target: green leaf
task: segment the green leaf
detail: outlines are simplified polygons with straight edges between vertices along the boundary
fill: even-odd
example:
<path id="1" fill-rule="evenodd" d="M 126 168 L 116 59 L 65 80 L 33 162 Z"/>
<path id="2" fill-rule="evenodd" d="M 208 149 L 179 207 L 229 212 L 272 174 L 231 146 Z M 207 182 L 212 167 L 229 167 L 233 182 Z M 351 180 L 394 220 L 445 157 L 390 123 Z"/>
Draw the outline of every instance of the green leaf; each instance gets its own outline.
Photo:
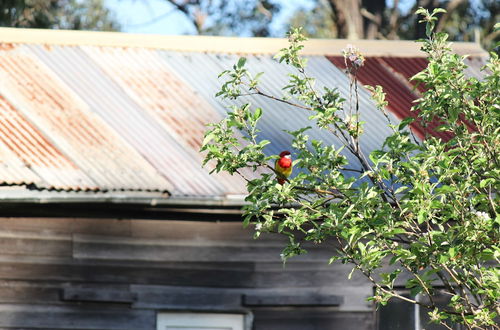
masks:
<path id="1" fill-rule="evenodd" d="M 445 194 L 446 193 L 450 193 L 456 191 L 456 188 L 448 185 L 443 185 L 435 189 L 435 193 Z"/>
<path id="2" fill-rule="evenodd" d="M 393 265 L 394 263 L 400 259 L 400 257 L 398 256 L 394 256 L 390 259 L 389 264 L 389 265 Z"/>
<path id="3" fill-rule="evenodd" d="M 202 143 L 202 147 L 206 146 L 215 136 L 215 133 L 213 131 L 209 131 L 205 136 L 203 141 Z"/>
<path id="4" fill-rule="evenodd" d="M 432 22 L 428 22 L 426 25 L 426 35 L 427 37 L 431 37 L 433 29 L 434 29 L 434 24 Z"/>
<path id="5" fill-rule="evenodd" d="M 370 190 L 366 196 L 367 199 L 372 199 L 376 197 L 377 196 L 378 196 L 377 190 L 376 192 L 373 188 L 372 190 Z"/>
<path id="6" fill-rule="evenodd" d="M 259 142 L 259 147 L 260 147 L 262 148 L 271 143 L 269 140 L 263 140 Z"/>
<path id="7" fill-rule="evenodd" d="M 397 195 L 409 189 L 409 187 L 403 186 L 395 190 L 395 194 Z"/>
<path id="8" fill-rule="evenodd" d="M 394 235 L 399 234 L 404 234 L 408 232 L 403 228 L 395 228 L 390 232 Z"/>
<path id="9" fill-rule="evenodd" d="M 491 184 L 493 184 L 497 181 L 495 179 L 491 178 L 486 178 L 488 179 L 481 180 L 479 185 L 481 189 L 482 188 L 483 188 Z"/>
<path id="10" fill-rule="evenodd" d="M 361 255 L 365 255 L 366 253 L 366 249 L 365 245 L 361 242 L 359 242 L 358 245 L 358 247 L 360 251 Z"/>
<path id="11" fill-rule="evenodd" d="M 439 257 L 439 262 L 442 264 L 444 264 L 448 262 L 449 258 L 447 255 L 443 254 L 442 253 Z"/>
<path id="12" fill-rule="evenodd" d="M 408 117 L 402 120 L 401 121 L 398 126 L 398 130 L 402 130 L 407 126 L 412 123 L 415 119 L 411 117 Z"/>
<path id="13" fill-rule="evenodd" d="M 448 251 L 449 256 L 452 258 L 454 258 L 456 255 L 456 251 L 454 247 L 450 247 Z"/>
<path id="14" fill-rule="evenodd" d="M 255 119 L 253 120 L 257 120 L 256 121 L 261 118 L 262 114 L 262 109 L 260 108 L 256 108 L 254 114 L 253 118 Z"/>
<path id="15" fill-rule="evenodd" d="M 231 71 L 228 70 L 225 70 L 221 72 L 218 76 L 218 78 L 220 78 Z"/>
<path id="16" fill-rule="evenodd" d="M 287 130 L 284 130 L 284 132 L 285 132 L 295 137 L 296 137 L 308 130 L 312 129 L 311 125 L 294 131 Z"/>
<path id="17" fill-rule="evenodd" d="M 446 13 L 446 10 L 442 8 L 435 8 L 432 13 L 432 16 L 436 15 L 434 14 L 442 13 Z"/>
<path id="18" fill-rule="evenodd" d="M 426 210 L 420 210 L 418 213 L 417 220 L 419 225 L 420 224 L 421 224 L 427 220 L 428 214 Z"/>
<path id="19" fill-rule="evenodd" d="M 237 67 L 240 68 L 241 68 L 245 65 L 246 61 L 246 58 L 245 57 L 241 57 L 238 61 L 237 63 Z"/>
<path id="20" fill-rule="evenodd" d="M 410 290 L 410 295 L 413 296 L 415 296 L 423 291 L 423 288 L 420 286 L 418 285 L 414 287 Z"/>
<path id="21" fill-rule="evenodd" d="M 425 15 L 423 16 L 429 15 L 429 14 L 428 10 L 422 7 L 419 7 L 415 12 L 416 15 Z"/>

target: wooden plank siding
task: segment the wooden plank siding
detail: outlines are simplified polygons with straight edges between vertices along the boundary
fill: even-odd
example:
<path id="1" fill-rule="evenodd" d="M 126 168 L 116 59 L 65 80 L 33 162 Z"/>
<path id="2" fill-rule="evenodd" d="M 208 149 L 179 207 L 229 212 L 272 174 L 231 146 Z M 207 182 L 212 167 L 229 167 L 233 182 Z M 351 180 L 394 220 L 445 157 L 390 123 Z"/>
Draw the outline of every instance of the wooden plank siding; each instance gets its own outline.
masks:
<path id="1" fill-rule="evenodd" d="M 349 265 L 327 265 L 332 248 L 311 246 L 307 255 L 288 261 L 284 267 L 279 256 L 284 243 L 283 237 L 268 235 L 254 241 L 252 229 L 243 229 L 240 222 L 169 221 L 133 219 L 39 218 L 14 218 L 0 218 L 0 329 L 156 329 L 156 314 L 161 311 L 197 311 L 232 312 L 253 315 L 254 330 L 302 329 L 373 329 L 373 307 L 364 300 L 371 291 L 371 285 L 357 273 L 348 281 Z"/>

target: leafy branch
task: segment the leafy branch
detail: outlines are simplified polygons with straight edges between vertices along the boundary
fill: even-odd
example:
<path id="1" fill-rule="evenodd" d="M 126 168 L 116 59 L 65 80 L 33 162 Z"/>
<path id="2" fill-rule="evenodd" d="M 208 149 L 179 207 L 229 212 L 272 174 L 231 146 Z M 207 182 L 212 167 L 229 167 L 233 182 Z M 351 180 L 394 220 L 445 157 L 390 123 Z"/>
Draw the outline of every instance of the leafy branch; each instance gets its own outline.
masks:
<path id="1" fill-rule="evenodd" d="M 277 183 L 275 170 L 271 165 L 277 156 L 267 154 L 267 146 L 273 141 L 259 140 L 259 122 L 265 114 L 265 109 L 254 108 L 248 103 L 233 106 L 224 121 L 212 125 L 206 134 L 202 149 L 207 152 L 205 162 L 215 161 L 214 170 L 240 174 L 248 167 L 257 174 L 246 178 L 248 191 L 244 208 L 244 224 L 255 223 L 256 237 L 267 231 L 287 235 L 289 243 L 283 250 L 283 260 L 304 252 L 303 243 L 309 241 L 319 244 L 333 238 L 338 244 L 331 260 L 352 264 L 377 288 L 372 300 L 382 305 L 394 297 L 428 308 L 432 320 L 450 329 L 450 323 L 460 323 L 470 329 L 499 329 L 496 321 L 500 313 L 500 213 L 498 156 L 500 152 L 500 109 L 498 102 L 500 67 L 499 57 L 493 54 L 481 80 L 465 77 L 463 58 L 451 52 L 446 34 L 434 32 L 437 15 L 444 11 L 419 9 L 417 13 L 423 16 L 422 22 L 426 25 L 427 39 L 420 41 L 428 57 L 428 66 L 412 78 L 427 87 L 414 107 L 422 124 L 439 122 L 438 131 L 448 132 L 452 138 L 445 140 L 430 136 L 419 142 L 408 127 L 414 119 L 408 118 L 394 124 L 386 112 L 387 102 L 381 86 L 369 87 L 374 103 L 392 132 L 378 148 L 367 155 L 360 145 L 366 123 L 360 120 L 364 110 L 360 104 L 357 74 L 363 67 L 364 56 L 352 45 L 343 51 L 349 82 L 349 95 L 344 99 L 336 87 L 316 90 L 313 78 L 307 75 L 307 60 L 299 55 L 305 40 L 299 29 L 289 33 L 290 45 L 277 55 L 277 59 L 294 70 L 283 89 L 286 95 L 281 97 L 267 92 L 258 85 L 263 73 L 252 76 L 246 67 L 244 58 L 219 76 L 225 80 L 217 96 L 232 100 L 248 96 L 263 97 L 309 114 L 310 125 L 294 131 L 285 131 L 290 137 L 294 152 L 296 175 L 287 179 L 283 185 Z M 310 138 L 308 133 L 313 128 L 331 133 L 340 142 L 340 147 Z M 447 308 L 437 306 L 435 296 L 440 290 L 450 298 Z M 405 297 L 394 288 L 397 281 L 403 281 L 414 298 Z M 354 156 L 356 162 L 350 164 L 344 150 Z M 417 299 L 417 294 L 427 298 L 425 303 Z"/>

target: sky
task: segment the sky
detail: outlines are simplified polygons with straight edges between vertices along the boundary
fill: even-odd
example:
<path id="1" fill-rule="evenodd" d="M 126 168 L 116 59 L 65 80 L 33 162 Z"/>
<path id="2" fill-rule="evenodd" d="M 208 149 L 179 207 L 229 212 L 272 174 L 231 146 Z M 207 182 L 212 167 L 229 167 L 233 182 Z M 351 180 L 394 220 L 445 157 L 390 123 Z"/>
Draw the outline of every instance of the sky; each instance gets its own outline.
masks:
<path id="1" fill-rule="evenodd" d="M 157 34 L 175 35 L 190 34 L 196 34 L 194 28 L 182 13 L 175 10 L 164 0 L 105 0 L 105 5 L 114 12 L 118 21 L 121 25 L 123 32 L 134 33 Z M 280 3 L 282 9 L 273 23 L 272 30 L 278 36 L 284 36 L 286 32 L 285 23 L 287 19 L 296 9 L 301 8 L 307 9 L 312 7 L 313 0 L 281 0 L 276 2 Z"/>
<path id="2" fill-rule="evenodd" d="M 157 34 L 175 35 L 192 34 L 196 34 L 195 28 L 183 14 L 176 10 L 165 0 L 105 0 L 105 5 L 112 10 L 121 26 L 123 32 L 134 33 Z M 286 35 L 287 29 L 286 23 L 291 15 L 298 9 L 306 10 L 312 10 L 316 0 L 273 0 L 280 5 L 281 9 L 272 23 L 271 30 L 273 36 L 282 37 Z M 398 5 L 403 12 L 407 12 L 414 4 L 416 0 L 399 0 Z M 389 8 L 393 6 L 394 0 L 387 0 L 387 5 Z M 234 0 L 237 1 L 245 1 L 243 0 Z"/>

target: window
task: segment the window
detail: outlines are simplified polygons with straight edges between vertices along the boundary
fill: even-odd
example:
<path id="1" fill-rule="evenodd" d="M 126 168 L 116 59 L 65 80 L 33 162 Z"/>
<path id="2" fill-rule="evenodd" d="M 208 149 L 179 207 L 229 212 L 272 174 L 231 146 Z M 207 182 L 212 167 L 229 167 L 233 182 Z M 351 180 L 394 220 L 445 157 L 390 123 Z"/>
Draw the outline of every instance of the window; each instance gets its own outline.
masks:
<path id="1" fill-rule="evenodd" d="M 244 316 L 239 314 L 228 314 L 206 313 L 173 313 L 167 312 L 158 314 L 157 323 L 157 329 L 160 330 L 243 330 Z"/>
<path id="2" fill-rule="evenodd" d="M 380 306 L 377 312 L 378 320 L 378 330 L 398 330 L 402 329 L 413 330 L 444 330 L 447 328 L 437 323 L 430 323 L 430 318 L 428 314 L 429 310 L 423 307 L 396 298 L 392 298 L 386 306 Z M 434 299 L 437 306 L 440 307 L 446 307 L 449 299 L 444 295 L 437 295 Z M 417 295 L 417 300 L 428 303 L 424 297 L 420 295 Z M 448 324 L 455 330 L 460 330 L 461 328 L 457 325 Z M 410 297 L 409 294 L 402 291 L 401 293 L 403 296 Z"/>

